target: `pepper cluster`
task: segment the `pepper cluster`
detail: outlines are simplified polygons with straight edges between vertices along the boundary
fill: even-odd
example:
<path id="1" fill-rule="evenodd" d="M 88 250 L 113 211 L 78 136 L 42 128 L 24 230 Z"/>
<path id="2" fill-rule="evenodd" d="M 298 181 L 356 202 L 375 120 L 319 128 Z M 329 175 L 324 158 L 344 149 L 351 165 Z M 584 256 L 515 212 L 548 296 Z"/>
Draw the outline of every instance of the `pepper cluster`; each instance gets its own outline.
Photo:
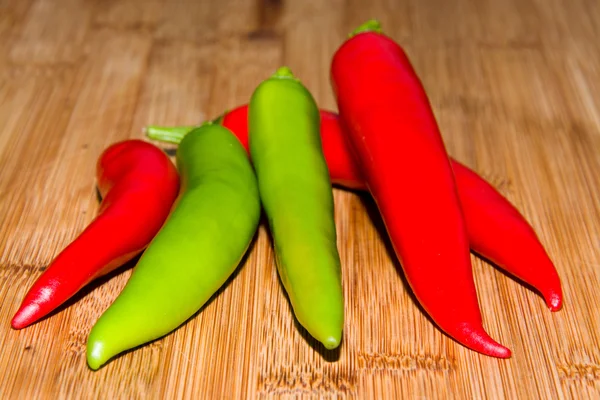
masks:
<path id="1" fill-rule="evenodd" d="M 178 144 L 175 167 L 158 147 L 136 139 L 113 144 L 98 158 L 97 181 L 103 199 L 97 217 L 71 244 L 62 251 L 29 290 L 11 324 L 16 329 L 24 328 L 52 312 L 90 282 L 142 254 L 125 288 L 92 328 L 88 340 L 88 365 L 95 370 L 117 355 L 170 333 L 195 314 L 232 274 L 248 249 L 258 227 L 262 207 L 272 234 L 278 272 L 298 322 L 328 350 L 339 346 L 345 321 L 340 260 L 337 248 L 332 185 L 354 190 L 368 190 L 374 199 L 411 288 L 421 305 L 440 329 L 465 346 L 488 356 L 510 358 L 510 350 L 492 339 L 484 330 L 471 269 L 469 250 L 477 253 L 539 291 L 552 311 L 562 308 L 562 292 L 558 274 L 531 226 L 505 198 L 476 173 L 448 156 L 424 88 L 401 47 L 382 33 L 378 21 L 369 21 L 357 28 L 333 56 L 330 76 L 340 115 L 319 109 L 310 93 L 286 66 L 258 86 L 248 103 L 198 127 L 147 127 L 149 138 Z M 89 253 L 90 244 L 98 244 L 99 250 Z M 125 214 L 129 223 L 121 223 Z"/>

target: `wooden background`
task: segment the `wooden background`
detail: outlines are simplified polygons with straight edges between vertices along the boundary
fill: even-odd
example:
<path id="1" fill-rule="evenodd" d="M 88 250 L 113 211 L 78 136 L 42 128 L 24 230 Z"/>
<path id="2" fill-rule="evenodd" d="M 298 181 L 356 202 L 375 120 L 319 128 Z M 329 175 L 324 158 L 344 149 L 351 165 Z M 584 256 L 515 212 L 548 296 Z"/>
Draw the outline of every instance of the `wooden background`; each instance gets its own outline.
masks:
<path id="1" fill-rule="evenodd" d="M 600 396 L 600 226 L 600 3 L 596 0 L 395 0 L 359 1 L 224 0 L 204 1 L 126 0 L 0 0 L 0 398 L 242 398 L 291 396 L 372 398 L 591 398 Z M 492 336 L 514 350 L 510 361 L 481 356 L 455 343 L 434 327 L 416 305 L 368 210 L 373 207 L 366 197 L 336 189 L 336 213 L 347 313 L 344 342 L 338 354 L 324 354 L 297 330 L 277 277 L 264 225 L 246 263 L 202 312 L 173 334 L 112 361 L 95 373 L 86 366 L 85 347 L 88 331 L 125 284 L 132 269 L 126 269 L 86 291 L 59 312 L 26 330 L 13 331 L 8 324 L 26 291 L 53 258 L 93 219 L 97 209 L 94 175 L 95 160 L 107 145 L 124 138 L 143 138 L 142 127 L 148 124 L 194 124 L 220 114 L 223 110 L 247 102 L 255 86 L 282 64 L 289 65 L 311 90 L 322 107 L 336 109 L 328 78 L 330 57 L 353 28 L 373 16 L 380 19 L 386 32 L 405 47 L 428 92 L 450 153 L 492 182 L 530 220 L 555 262 L 564 285 L 565 305 L 560 313 L 550 313 L 538 295 L 474 256 L 474 272 L 485 325 Z"/>

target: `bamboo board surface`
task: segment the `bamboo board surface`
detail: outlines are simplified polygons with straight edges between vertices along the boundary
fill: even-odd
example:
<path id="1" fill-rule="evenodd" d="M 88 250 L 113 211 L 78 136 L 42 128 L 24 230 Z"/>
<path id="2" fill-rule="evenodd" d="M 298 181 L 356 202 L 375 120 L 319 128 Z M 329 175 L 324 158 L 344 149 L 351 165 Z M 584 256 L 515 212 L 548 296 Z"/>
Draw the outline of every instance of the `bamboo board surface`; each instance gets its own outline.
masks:
<path id="1" fill-rule="evenodd" d="M 300 398 L 600 398 L 600 387 L 600 19 L 600 2 L 593 0 L 470 0 L 344 1 L 228 0 L 191 2 L 159 0 L 0 0 L 0 300 L 0 398 Z M 540 296 L 473 255 L 474 274 L 486 330 L 514 351 L 511 360 L 498 360 L 471 352 L 442 334 L 416 305 L 396 260 L 389 254 L 371 203 L 365 195 L 335 189 L 336 219 L 346 305 L 345 341 L 338 352 L 327 353 L 298 329 L 277 277 L 270 243 L 264 224 L 243 265 L 201 312 L 172 334 L 120 357 L 95 373 L 85 363 L 85 345 L 90 328 L 123 288 L 132 270 L 128 267 L 93 285 L 52 316 L 22 331 L 11 330 L 9 321 L 29 287 L 54 257 L 96 216 L 95 161 L 103 149 L 119 139 L 143 138 L 142 127 L 148 124 L 178 125 L 198 123 L 247 101 L 256 85 L 281 65 L 288 65 L 312 92 L 321 107 L 336 110 L 328 75 L 331 56 L 353 28 L 373 16 L 380 19 L 386 32 L 406 49 L 429 95 L 449 153 L 485 177 L 520 210 L 532 224 L 556 265 L 564 286 L 565 305 L 559 313 L 549 313 Z"/>

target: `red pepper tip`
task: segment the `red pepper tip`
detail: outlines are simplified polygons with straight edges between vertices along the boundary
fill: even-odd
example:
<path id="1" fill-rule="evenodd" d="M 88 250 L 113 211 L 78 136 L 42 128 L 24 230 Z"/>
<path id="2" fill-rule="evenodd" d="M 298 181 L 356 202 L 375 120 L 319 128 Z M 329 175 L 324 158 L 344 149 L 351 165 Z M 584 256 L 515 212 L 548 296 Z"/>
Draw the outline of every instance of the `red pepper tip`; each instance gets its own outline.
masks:
<path id="1" fill-rule="evenodd" d="M 486 348 L 489 352 L 488 354 L 495 357 L 505 359 L 510 358 L 512 354 L 510 349 L 496 342 L 493 346 L 489 345 L 487 346 L 490 346 Z"/>
<path id="2" fill-rule="evenodd" d="M 562 307 L 562 295 L 559 293 L 555 292 L 551 292 L 544 295 L 546 302 L 547 305 L 552 312 L 554 312 L 559 311 Z"/>
<path id="3" fill-rule="evenodd" d="M 39 317 L 37 314 L 40 309 L 39 305 L 35 303 L 31 303 L 21 307 L 14 316 L 11 322 L 12 328 L 17 330 L 22 329 L 28 326 L 37 320 Z"/>
<path id="4" fill-rule="evenodd" d="M 506 359 L 511 357 L 511 350 L 496 341 L 488 335 L 482 327 L 474 327 L 467 324 L 464 324 L 459 335 L 454 337 L 460 342 L 469 348 L 489 356 Z"/>
<path id="5" fill-rule="evenodd" d="M 349 36 L 351 38 L 361 33 L 368 32 L 382 33 L 382 30 L 381 25 L 379 21 L 375 19 L 371 19 L 361 25 L 354 30 Z"/>

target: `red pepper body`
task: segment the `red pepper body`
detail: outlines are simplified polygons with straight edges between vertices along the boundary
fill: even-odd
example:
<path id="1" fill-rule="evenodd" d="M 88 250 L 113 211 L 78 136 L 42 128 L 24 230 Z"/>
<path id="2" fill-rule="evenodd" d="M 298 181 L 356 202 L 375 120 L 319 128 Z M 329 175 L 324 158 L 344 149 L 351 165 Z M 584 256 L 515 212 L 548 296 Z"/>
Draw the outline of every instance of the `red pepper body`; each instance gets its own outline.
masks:
<path id="1" fill-rule="evenodd" d="M 558 311 L 562 306 L 562 292 L 560 279 L 552 262 L 533 229 L 517 209 L 488 183 L 473 171 L 458 163 L 454 162 L 453 167 L 472 250 L 538 290 L 544 298 L 548 307 L 553 311 Z"/>
<path id="2" fill-rule="evenodd" d="M 63 250 L 37 280 L 26 295 L 19 310 L 14 316 L 11 325 L 16 329 L 24 328 L 50 313 L 70 298 L 91 281 L 112 271 L 131 259 L 145 248 L 159 230 L 166 219 L 177 196 L 179 188 L 179 177 L 175 166 L 164 152 L 152 144 L 139 140 L 128 140 L 111 145 L 103 152 L 97 163 L 97 182 L 100 193 L 103 199 L 97 216 L 76 239 Z"/>
<path id="3" fill-rule="evenodd" d="M 363 32 L 347 40 L 334 55 L 331 68 L 331 78 L 341 117 L 347 127 L 348 141 L 364 175 L 366 184 L 378 207 L 394 248 L 413 292 L 425 310 L 443 331 L 467 347 L 487 355 L 504 358 L 510 357 L 510 350 L 494 341 L 484 330 L 472 273 L 467 232 L 450 162 L 426 94 L 408 59 L 401 48 L 390 38 L 376 32 Z"/>
<path id="4" fill-rule="evenodd" d="M 507 272 L 512 274 L 539 291 L 552 311 L 558 311 L 562 306 L 562 291 L 559 277 L 553 264 L 533 229 L 516 208 L 491 185 L 476 173 L 457 161 L 450 159 L 466 225 L 471 249 Z M 365 184 L 345 139 L 347 135 L 340 123 L 338 115 L 330 111 L 320 110 L 322 145 L 332 182 L 349 189 L 366 190 Z M 225 114 L 221 123 L 233 132 L 247 149 L 248 143 L 248 105 L 242 105 Z"/>

